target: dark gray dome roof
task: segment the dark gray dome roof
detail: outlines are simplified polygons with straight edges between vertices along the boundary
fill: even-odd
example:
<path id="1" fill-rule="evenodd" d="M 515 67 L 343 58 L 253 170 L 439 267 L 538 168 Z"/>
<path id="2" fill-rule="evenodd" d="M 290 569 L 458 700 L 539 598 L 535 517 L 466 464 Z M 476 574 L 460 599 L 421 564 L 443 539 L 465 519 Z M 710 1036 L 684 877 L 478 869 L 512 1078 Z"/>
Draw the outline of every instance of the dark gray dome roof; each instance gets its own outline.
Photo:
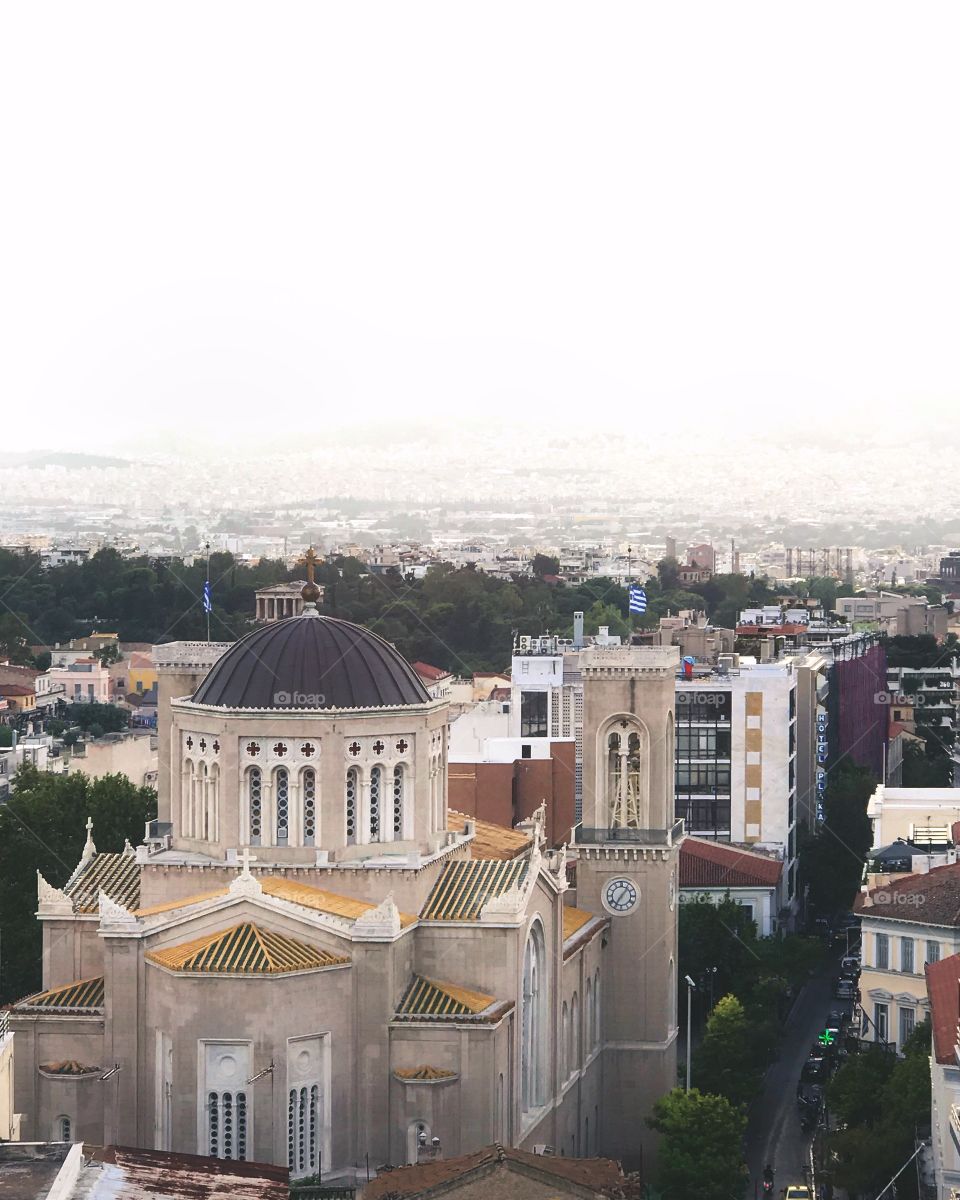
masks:
<path id="1" fill-rule="evenodd" d="M 354 708 L 423 704 L 431 699 L 414 670 L 392 645 L 367 629 L 343 620 L 315 614 L 285 619 L 258 628 L 234 644 L 213 667 L 193 696 L 194 702 L 225 707 L 266 708 Z"/>

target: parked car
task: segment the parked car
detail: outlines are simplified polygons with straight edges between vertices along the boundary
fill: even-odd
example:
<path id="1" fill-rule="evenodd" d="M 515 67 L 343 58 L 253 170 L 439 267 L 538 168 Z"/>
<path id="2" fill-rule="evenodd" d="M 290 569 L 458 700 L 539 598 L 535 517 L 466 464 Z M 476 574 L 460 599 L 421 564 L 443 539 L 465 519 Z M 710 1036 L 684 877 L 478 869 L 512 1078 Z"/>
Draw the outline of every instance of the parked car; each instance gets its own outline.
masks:
<path id="1" fill-rule="evenodd" d="M 857 990 L 855 983 L 852 979 L 841 976 L 835 983 L 834 990 L 834 996 L 839 999 L 851 1000 L 855 999 Z"/>
<path id="2" fill-rule="evenodd" d="M 812 1194 L 809 1188 L 805 1185 L 791 1185 L 786 1189 L 785 1196 L 785 1200 L 812 1200 Z"/>
<path id="3" fill-rule="evenodd" d="M 836 1028 L 843 1032 L 851 1020 L 850 1013 L 839 1007 L 832 1007 L 827 1014 L 825 1029 Z"/>
<path id="4" fill-rule="evenodd" d="M 844 956 L 841 961 L 840 971 L 842 977 L 851 978 L 858 977 L 861 971 L 861 959 L 859 954 L 850 954 Z"/>
<path id="5" fill-rule="evenodd" d="M 829 1064 L 827 1058 L 818 1047 L 811 1051 L 801 1071 L 801 1083 L 823 1083 L 829 1078 Z"/>

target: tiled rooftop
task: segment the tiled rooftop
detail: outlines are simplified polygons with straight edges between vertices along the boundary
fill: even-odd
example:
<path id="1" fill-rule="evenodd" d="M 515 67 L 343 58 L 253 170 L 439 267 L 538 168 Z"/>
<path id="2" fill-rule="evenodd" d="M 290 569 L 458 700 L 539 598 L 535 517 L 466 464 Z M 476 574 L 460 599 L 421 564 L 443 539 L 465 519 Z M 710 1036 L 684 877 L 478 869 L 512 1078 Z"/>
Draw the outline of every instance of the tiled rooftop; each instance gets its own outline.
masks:
<path id="1" fill-rule="evenodd" d="M 148 952 L 146 956 L 150 961 L 174 971 L 210 974 L 278 974 L 322 968 L 350 962 L 349 958 L 336 956 L 300 941 L 250 923 L 241 923 L 229 929 L 172 947 Z"/>
<path id="2" fill-rule="evenodd" d="M 133 853 L 96 853 L 86 864 L 82 864 L 62 889 L 73 901 L 75 911 L 79 913 L 96 913 L 98 909 L 98 897 L 101 889 L 114 901 L 129 909 L 137 909 L 140 896 L 140 868 Z"/>
<path id="3" fill-rule="evenodd" d="M 496 1002 L 493 996 L 452 984 L 431 980 L 415 975 L 406 990 L 395 1013 L 398 1019 L 423 1017 L 442 1018 L 464 1018 L 477 1017 Z"/>
<path id="4" fill-rule="evenodd" d="M 875 888 L 866 895 L 859 893 L 854 910 L 867 918 L 886 918 L 902 922 L 960 928 L 960 862 L 935 868 L 926 873 L 905 876 L 885 886 Z"/>
<path id="5" fill-rule="evenodd" d="M 454 810 L 448 810 L 447 828 L 458 833 L 464 833 L 467 820 L 475 820 L 475 836 L 472 844 L 472 854 L 475 859 L 490 860 L 494 859 L 505 860 L 513 859 L 525 853 L 531 847 L 531 839 L 530 835 L 514 829 L 473 818 Z"/>
<path id="6" fill-rule="evenodd" d="M 563 910 L 563 938 L 565 942 L 594 918 L 594 914 L 579 909 L 572 906 L 564 905 Z"/>
<path id="7" fill-rule="evenodd" d="M 955 1048 L 960 1042 L 958 1027 L 960 1020 L 960 954 L 955 954 L 937 962 L 925 964 L 927 990 L 930 1002 L 933 1050 L 937 1063 L 956 1065 Z"/>
<path id="8" fill-rule="evenodd" d="M 104 1002 L 104 978 L 101 976 L 77 981 L 31 995 L 18 1002 L 14 1007 L 16 1011 L 50 1011 L 81 1014 L 102 1012 Z"/>
<path id="9" fill-rule="evenodd" d="M 501 895 L 515 884 L 519 884 L 525 877 L 528 867 L 526 859 L 508 860 L 460 860 L 446 863 L 426 901 L 420 915 L 422 919 L 461 921 L 476 920 L 484 904 L 489 900 Z"/>
<path id="10" fill-rule="evenodd" d="M 268 877 L 259 879 L 263 890 L 267 895 L 298 904 L 310 909 L 349 920 L 355 920 L 369 912 L 377 906 L 373 903 L 355 899 L 280 877 Z M 401 926 L 405 927 L 418 920 L 415 915 L 400 913 Z"/>
<path id="11" fill-rule="evenodd" d="M 783 867 L 782 862 L 738 847 L 687 837 L 680 845 L 679 882 L 681 888 L 704 887 L 774 887 L 779 883 Z"/>

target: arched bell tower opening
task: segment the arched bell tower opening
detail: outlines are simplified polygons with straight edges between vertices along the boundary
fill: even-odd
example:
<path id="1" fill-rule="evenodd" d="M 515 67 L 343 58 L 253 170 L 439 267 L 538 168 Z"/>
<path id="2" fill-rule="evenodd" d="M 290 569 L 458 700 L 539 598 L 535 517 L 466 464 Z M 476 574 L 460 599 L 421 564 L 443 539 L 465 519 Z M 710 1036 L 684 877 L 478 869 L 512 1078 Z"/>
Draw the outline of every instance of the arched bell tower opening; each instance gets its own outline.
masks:
<path id="1" fill-rule="evenodd" d="M 609 828 L 646 828 L 649 824 L 650 746 L 647 727 L 633 715 L 623 714 L 606 723 L 598 735 L 606 755 L 597 754 L 603 773 L 600 785 L 604 799 L 605 814 Z"/>

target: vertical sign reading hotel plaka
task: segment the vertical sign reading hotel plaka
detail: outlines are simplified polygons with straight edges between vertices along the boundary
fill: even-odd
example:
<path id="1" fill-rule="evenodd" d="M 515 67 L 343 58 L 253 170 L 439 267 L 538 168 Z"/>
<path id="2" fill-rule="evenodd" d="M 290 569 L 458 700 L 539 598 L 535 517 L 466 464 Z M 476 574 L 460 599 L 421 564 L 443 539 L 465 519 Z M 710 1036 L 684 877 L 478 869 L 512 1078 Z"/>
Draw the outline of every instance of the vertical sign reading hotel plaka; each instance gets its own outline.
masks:
<path id="1" fill-rule="evenodd" d="M 824 820 L 824 795 L 826 787 L 827 764 L 828 758 L 827 714 L 825 710 L 818 707 L 816 717 L 816 737 L 817 741 L 816 766 L 816 790 L 817 794 L 816 809 L 816 821 L 821 824 Z"/>

